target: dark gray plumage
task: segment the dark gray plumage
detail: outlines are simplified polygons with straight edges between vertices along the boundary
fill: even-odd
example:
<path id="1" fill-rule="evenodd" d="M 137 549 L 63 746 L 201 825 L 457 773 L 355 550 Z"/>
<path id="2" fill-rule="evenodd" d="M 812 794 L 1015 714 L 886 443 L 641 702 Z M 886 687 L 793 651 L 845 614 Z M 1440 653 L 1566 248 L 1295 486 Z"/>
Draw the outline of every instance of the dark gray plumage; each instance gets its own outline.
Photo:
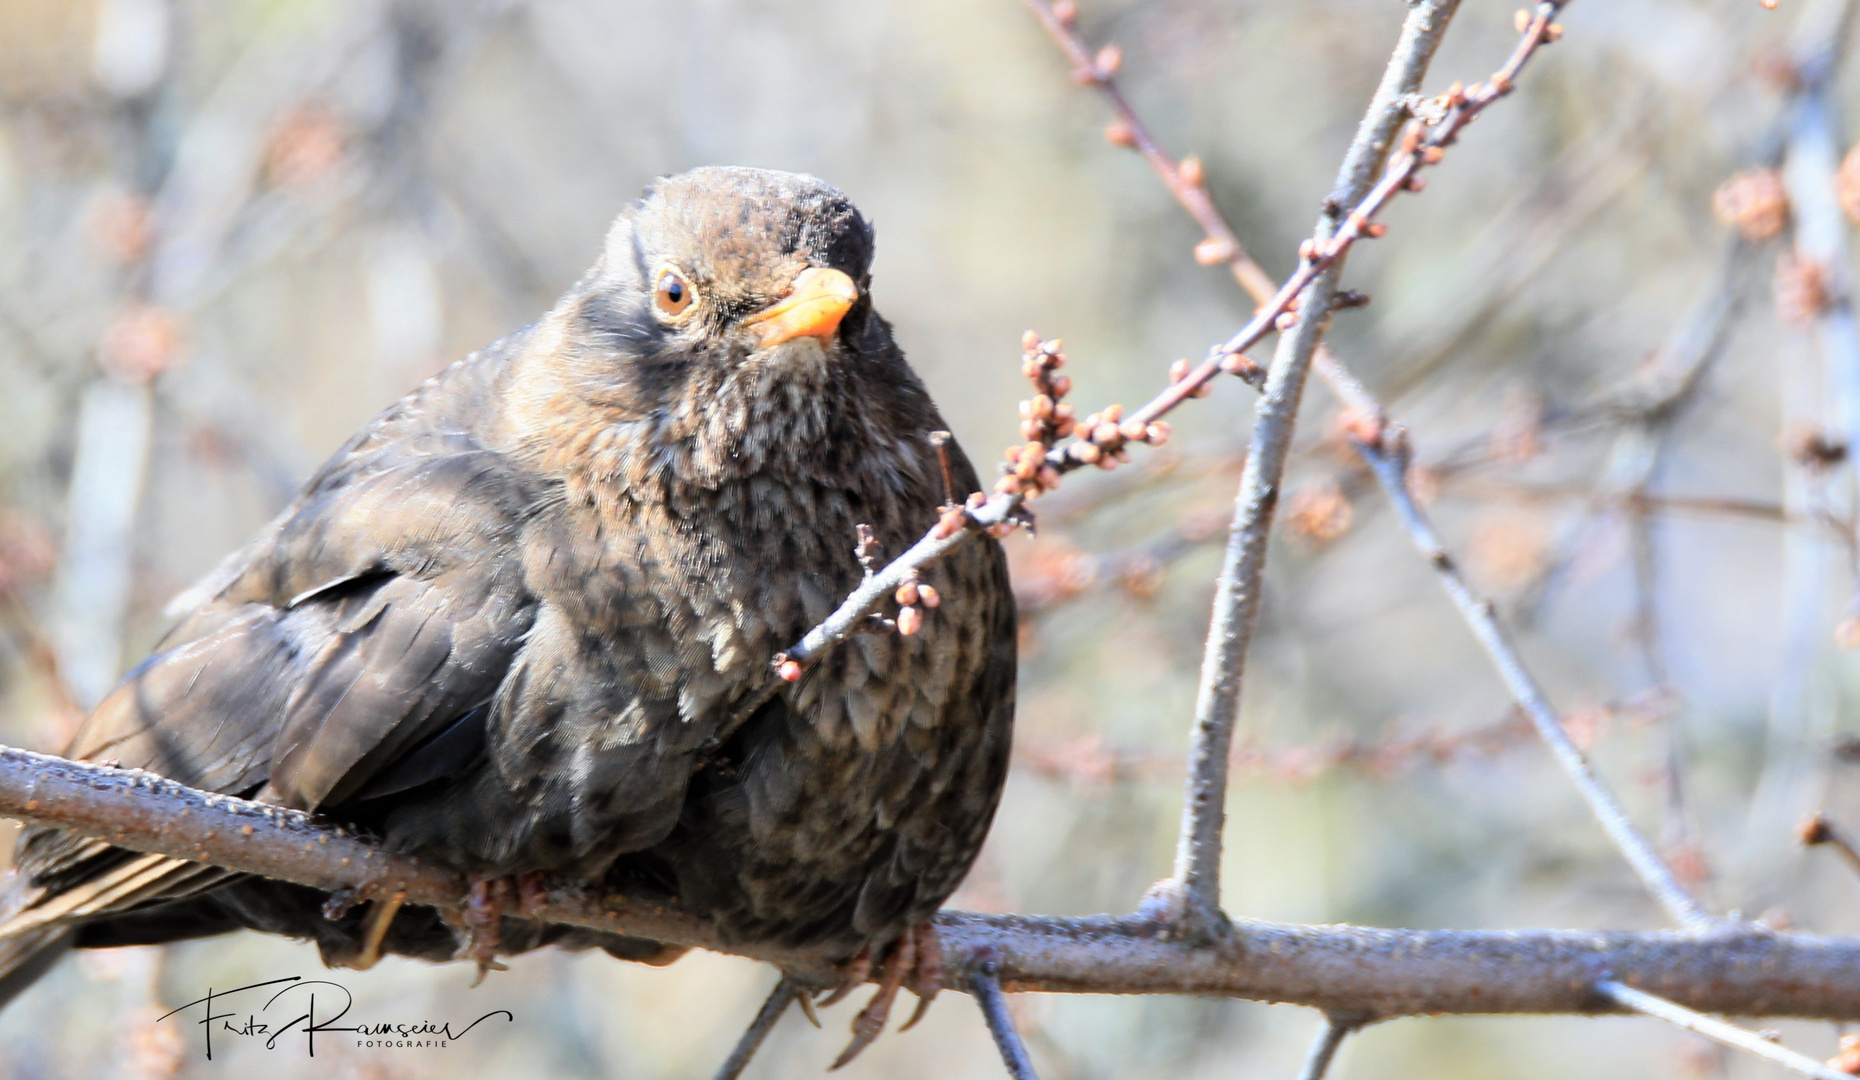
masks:
<path id="1" fill-rule="evenodd" d="M 829 613 L 860 579 L 854 527 L 869 524 L 885 554 L 897 555 L 935 522 L 945 483 L 928 434 L 945 426 L 869 301 L 870 229 L 843 195 L 811 177 L 744 169 L 702 169 L 663 181 L 613 225 L 601 259 L 538 324 L 456 364 L 392 407 L 340 449 L 278 518 L 182 600 L 183 620 L 85 723 L 66 753 L 150 769 L 192 785 L 307 809 L 377 830 L 390 844 L 488 879 L 539 871 L 662 889 L 716 920 L 731 938 L 816 947 L 833 960 L 882 951 L 953 891 L 982 843 L 1006 770 L 1015 674 L 1015 620 L 1002 552 L 993 540 L 970 542 L 924 575 L 946 599 L 915 636 L 857 635 L 745 718 L 745 704 L 771 685 L 770 656 Z M 359 950 L 363 912 L 324 919 L 321 894 L 30 828 L 0 898 L 0 989 L 16 990 L 60 948 L 169 940 L 249 927 L 315 938 L 334 961 Z M 463 936 L 427 910 L 405 910 L 388 925 L 385 949 L 442 960 L 460 949 Z M 652 960 L 654 944 L 504 921 L 504 952 L 553 942 Z M 951 447 L 959 494 L 978 486 L 969 464 Z"/>

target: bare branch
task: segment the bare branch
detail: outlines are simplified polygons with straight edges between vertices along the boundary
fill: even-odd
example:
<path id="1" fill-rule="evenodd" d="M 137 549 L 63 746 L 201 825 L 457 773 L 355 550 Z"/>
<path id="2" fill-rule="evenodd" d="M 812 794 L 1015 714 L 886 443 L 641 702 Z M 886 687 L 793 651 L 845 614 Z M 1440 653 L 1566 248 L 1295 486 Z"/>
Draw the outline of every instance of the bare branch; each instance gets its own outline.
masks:
<path id="1" fill-rule="evenodd" d="M 1373 182 L 1407 113 L 1406 97 L 1416 91 L 1456 9 L 1459 0 L 1424 0 L 1411 6 L 1389 65 L 1347 153 L 1330 203 L 1336 207 L 1361 205 L 1339 223 L 1328 214 L 1321 216 L 1313 240 L 1305 244 L 1300 268 L 1254 321 L 1307 289 L 1296 325 L 1281 336 L 1259 403 L 1214 606 L 1202 669 L 1190 754 L 1190 773 L 1173 877 L 1152 895 L 1162 914 L 1202 937 L 1220 933 L 1225 920 L 1220 909 L 1220 861 L 1229 757 L 1247 653 L 1257 619 L 1267 543 L 1308 366 L 1325 327 L 1343 257 L 1351 240 L 1368 229 L 1368 218 L 1407 181 L 1419 159 L 1419 144 L 1404 148 L 1405 165 L 1390 168 L 1380 185 Z M 1223 351 L 1236 352 L 1245 346 L 1230 341 Z"/>
<path id="2" fill-rule="evenodd" d="M 803 995 L 790 980 L 783 976 L 777 983 L 727 1059 L 715 1075 L 715 1080 L 738 1080 L 768 1035 L 793 1001 Z"/>
<path id="3" fill-rule="evenodd" d="M 1676 1004 L 1663 998 L 1611 980 L 1603 980 L 1595 985 L 1595 992 L 1623 1008 L 1662 1020 L 1725 1045 L 1755 1054 L 1798 1074 L 1824 1080 L 1851 1080 L 1850 1074 L 1833 1069 L 1797 1052 L 1789 1050 L 1755 1033 Z"/>
<path id="4" fill-rule="evenodd" d="M 1218 924 L 1218 872 L 1226 777 L 1245 657 L 1257 611 L 1270 523 L 1305 369 L 1323 333 L 1323 319 L 1337 268 L 1332 265 L 1306 295 L 1300 324 L 1281 340 L 1259 409 L 1210 630 L 1191 754 L 1191 778 L 1172 886 L 1186 895 L 1161 898 L 1180 906 L 1178 914 L 1208 930 Z M 1406 456 L 1396 460 L 1383 436 L 1385 409 L 1342 365 L 1326 353 L 1318 357 L 1319 370 L 1355 417 L 1360 438 L 1353 440 L 1504 677 L 1604 825 L 1658 898 L 1687 926 L 1700 927 L 1711 921 L 1652 848 L 1634 829 L 1611 792 L 1582 759 L 1485 603 L 1473 597 L 1406 487 Z M 1376 194 L 1391 195 L 1410 181 L 1395 179 L 1425 157 L 1418 126 L 1411 126 L 1403 155 L 1370 191 L 1369 182 L 1404 111 L 1401 97 L 1417 88 L 1427 60 L 1420 55 L 1406 72 L 1407 89 L 1391 92 L 1402 55 L 1400 46 L 1347 160 L 1331 205 L 1375 204 Z M 1197 186 L 1185 184 L 1179 170 L 1155 144 L 1111 77 L 1068 23 L 1041 0 L 1026 1 L 1074 62 L 1078 81 L 1096 84 L 1109 99 L 1134 147 L 1147 158 L 1183 206 L 1214 239 L 1232 231 Z M 1546 3 L 1524 24 L 1524 36 L 1503 68 L 1484 86 L 1449 92 L 1440 102 L 1448 110 L 1489 103 L 1508 91 L 1523 63 L 1554 34 L 1551 21 L 1562 4 Z M 1667 394 L 1669 405 L 1686 397 L 1703 367 L 1721 349 L 1734 309 L 1727 305 L 1700 313 L 1701 332 L 1678 341 L 1674 361 L 1684 372 Z M 1454 137 L 1445 128 L 1459 115 L 1449 110 L 1424 141 L 1429 146 L 1445 146 Z M 1327 249 L 1333 221 L 1325 218 L 1306 251 Z M 1733 288 L 1741 245 L 1727 261 L 1725 289 Z M 1236 279 L 1259 299 L 1254 275 L 1235 266 Z M 1630 490 L 1643 496 L 1652 459 Z M 1363 221 L 1360 208 L 1344 221 L 1345 232 Z M 1452 14 L 1450 7 L 1439 13 L 1438 34 Z M 1234 242 L 1235 257 L 1258 270 Z M 1384 126 L 1372 136 L 1371 120 Z"/>
<path id="5" fill-rule="evenodd" d="M 1015 1080 L 1037 1080 L 1037 1076 L 1009 1010 L 999 982 L 995 962 L 991 959 L 984 959 L 969 971 L 969 987 L 979 1005 L 1009 1074 Z"/>
<path id="6" fill-rule="evenodd" d="M 1417 931 L 1239 921 L 1219 943 L 1199 946 L 1142 917 L 1054 918 L 945 912 L 937 918 L 947 988 L 965 989 L 981 959 L 992 958 L 1006 990 L 1081 993 L 1176 993 L 1304 1004 L 1332 1015 L 1370 1019 L 1441 1013 L 1589 1013 L 1597 1008 L 1589 983 L 1600 970 L 1704 1012 L 1860 1020 L 1860 938 L 1821 937 L 1742 925 L 1708 933 Z M 0 815 L 65 829 L 134 850 L 162 853 L 327 890 L 352 889 L 358 901 L 404 891 L 408 903 L 461 911 L 469 888 L 463 877 L 314 821 L 309 815 L 196 790 L 147 773 L 0 748 Z M 816 953 L 725 942 L 712 925 L 662 897 L 593 892 L 572 883 L 550 882 L 517 917 L 576 925 L 750 957 L 774 964 L 802 987 L 833 985 L 842 974 Z"/>

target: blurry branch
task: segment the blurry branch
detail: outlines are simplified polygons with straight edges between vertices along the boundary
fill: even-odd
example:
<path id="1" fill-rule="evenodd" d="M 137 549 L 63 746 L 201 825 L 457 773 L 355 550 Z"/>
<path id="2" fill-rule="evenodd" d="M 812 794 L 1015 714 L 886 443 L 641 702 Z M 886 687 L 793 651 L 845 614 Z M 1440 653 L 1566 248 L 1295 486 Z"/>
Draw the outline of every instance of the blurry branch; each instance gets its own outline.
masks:
<path id="1" fill-rule="evenodd" d="M 1260 747 L 1237 739 L 1230 755 L 1229 770 L 1307 783 L 1343 770 L 1383 779 L 1424 764 L 1444 765 L 1464 757 L 1493 757 L 1533 737 L 1534 729 L 1522 712 L 1517 709 L 1498 722 L 1455 733 L 1434 730 L 1392 735 L 1374 740 L 1346 737 L 1278 747 Z M 1107 747 L 1100 736 L 1088 736 L 1060 744 L 1019 738 L 1014 749 L 1014 766 L 1042 778 L 1090 787 L 1126 781 L 1177 782 L 1182 773 L 1180 756 L 1159 751 L 1122 751 Z M 1599 726 L 1584 719 L 1587 729 Z"/>
<path id="2" fill-rule="evenodd" d="M 30 515 L 15 513 L 0 520 L 0 619 L 16 651 L 41 682 L 50 705 L 49 711 L 60 727 L 76 723 L 84 713 L 70 689 L 62 671 L 55 642 L 36 616 L 21 588 L 40 583 L 54 571 L 58 555 L 49 529 Z"/>
<path id="3" fill-rule="evenodd" d="M 285 251 L 303 252 L 302 231 L 319 217 L 290 196 L 262 191 L 266 132 L 283 109 L 329 84 L 352 53 L 380 28 L 378 17 L 350 15 L 332 20 L 333 30 L 307 45 L 301 36 L 280 31 L 295 19 L 275 17 L 246 45 L 198 106 L 184 109 L 180 90 L 196 73 L 182 69 L 192 54 L 164 47 L 170 36 L 157 34 L 145 47 L 156 51 L 125 67 L 136 79 L 112 73 L 99 50 L 99 75 L 121 134 L 114 170 L 124 191 L 117 216 L 115 313 L 98 346 L 96 358 L 103 370 L 82 392 L 52 626 L 64 673 L 78 701 L 87 706 L 99 699 L 120 675 L 122 634 L 132 592 L 131 549 L 156 420 L 153 382 L 182 357 L 185 320 L 225 287 Z M 106 9 L 99 35 L 123 34 Z M 256 227 L 237 235 L 241 221 Z"/>
<path id="4" fill-rule="evenodd" d="M 1621 515 L 1629 535 L 1634 593 L 1631 632 L 1652 693 L 1675 698 L 1665 657 L 1660 606 L 1662 562 L 1655 511 L 1660 508 L 1651 493 L 1677 422 L 1694 400 L 1706 372 L 1722 357 L 1746 305 L 1751 264 L 1760 244 L 1736 231 L 1707 287 L 1626 391 L 1615 395 L 1615 406 L 1625 423 L 1615 432 L 1601 476 L 1588 498 L 1589 506 L 1564 528 L 1554 556 L 1529 591 L 1526 610 L 1542 608 L 1552 585 L 1576 559 L 1578 547 L 1597 515 L 1612 511 Z M 1663 847 L 1697 861 L 1686 800 L 1685 747 L 1681 708 L 1676 704 L 1662 716 L 1657 765 L 1664 811 Z"/>
<path id="5" fill-rule="evenodd" d="M 1833 80 L 1844 57 L 1855 6 L 1850 0 L 1826 0 L 1805 17 L 1794 66 L 1797 89 L 1792 98 L 1783 173 L 1794 237 L 1794 253 L 1778 270 L 1779 282 L 1788 285 L 1800 308 L 1792 313 L 1813 324 L 1833 401 L 1833 420 L 1846 447 L 1849 462 L 1860 443 L 1860 324 L 1853 305 L 1852 255 L 1847 218 L 1841 199 L 1841 136 L 1833 98 Z"/>
<path id="6" fill-rule="evenodd" d="M 1208 513 L 1190 514 L 1164 531 L 1128 549 L 1095 555 L 1073 550 L 1047 556 L 1036 554 L 1036 571 L 1016 579 L 1016 605 L 1023 622 L 1102 585 L 1115 585 L 1140 598 L 1153 595 L 1161 583 L 1165 568 L 1222 536 L 1227 516 Z"/>
<path id="7" fill-rule="evenodd" d="M 1698 905 L 1655 850 L 1634 827 L 1606 782 L 1596 773 L 1560 723 L 1556 713 L 1510 641 L 1491 604 L 1473 593 L 1415 500 L 1407 482 L 1407 451 L 1404 436 L 1398 429 L 1376 443 L 1357 442 L 1416 547 L 1427 557 L 1440 581 L 1496 667 L 1507 686 L 1606 831 L 1652 893 L 1682 925 L 1696 930 L 1711 927 L 1715 920 Z"/>
<path id="8" fill-rule="evenodd" d="M 1652 624 L 1654 554 L 1647 515 L 1651 490 L 1673 428 L 1695 396 L 1706 372 L 1723 354 L 1748 299 L 1750 271 L 1760 244 L 1740 231 L 1735 234 L 1707 287 L 1628 387 L 1579 412 L 1604 414 L 1618 424 L 1601 477 L 1589 493 L 1590 506 L 1561 529 L 1552 556 L 1526 591 L 1521 618 L 1529 622 L 1546 603 L 1553 589 L 1576 558 L 1598 515 L 1608 510 L 1623 513 L 1635 541 L 1636 579 L 1642 629 L 1635 635 L 1651 680 L 1665 681 Z"/>
<path id="9" fill-rule="evenodd" d="M 997 967 L 992 958 L 985 958 L 971 968 L 969 975 L 969 990 L 975 996 L 1010 1077 L 1014 1080 L 1037 1080 L 1037 1076 L 1009 1009 L 997 976 Z"/>
<path id="10" fill-rule="evenodd" d="M 1833 848 L 1851 869 L 1860 875 L 1860 850 L 1833 822 L 1825 813 L 1818 813 L 1807 820 L 1798 829 L 1798 837 L 1804 846 L 1828 846 Z"/>
<path id="11" fill-rule="evenodd" d="M 1676 1004 L 1663 998 L 1611 980 L 1603 980 L 1594 985 L 1598 994 L 1622 1007 L 1669 1023 L 1722 1044 L 1754 1054 L 1798 1074 L 1824 1080 L 1849 1080 L 1853 1074 L 1831 1068 L 1801 1054 L 1782 1047 L 1760 1035 Z"/>
<path id="12" fill-rule="evenodd" d="M 1493 216 L 1492 225 L 1473 241 L 1457 263 L 1456 281 L 1443 300 L 1444 311 L 1434 312 L 1403 344 L 1393 347 L 1381 390 L 1385 400 L 1398 401 L 1427 381 L 1474 342 L 1566 247 L 1568 241 L 1612 204 L 1645 169 L 1650 138 L 1645 113 L 1624 112 L 1620 121 L 1570 156 L 1577 160 L 1551 167 L 1533 192 Z M 1546 199 L 1554 200 L 1552 208 L 1533 219 L 1524 217 L 1529 209 Z"/>
<path id="13" fill-rule="evenodd" d="M 1361 1022 L 1327 1015 L 1325 1026 L 1314 1044 L 1299 1074 L 1299 1080 L 1324 1080 L 1336 1054 L 1347 1037 L 1360 1028 Z"/>
<path id="14" fill-rule="evenodd" d="M 1845 530 L 1846 522 L 1826 515 L 1794 516 L 1781 503 L 1734 497 L 1673 494 L 1650 494 L 1630 492 L 1612 496 L 1598 496 L 1590 485 L 1524 482 L 1504 483 L 1460 481 L 1443 484 L 1443 492 L 1470 499 L 1592 499 L 1601 507 L 1639 514 L 1658 513 L 1735 518 L 1781 525 L 1812 525 L 1831 531 Z"/>
<path id="15" fill-rule="evenodd" d="M 1190 482 L 1215 477 L 1237 476 L 1244 462 L 1244 448 L 1231 439 L 1179 447 L 1171 446 L 1148 455 L 1113 475 L 1098 477 L 1092 485 L 1068 487 L 1043 497 L 1040 506 L 1040 523 L 1044 526 L 1074 522 L 1128 498 L 1153 491 L 1162 483 L 1171 481 Z"/>
<path id="16" fill-rule="evenodd" d="M 1825 937 L 1740 925 L 1705 934 L 1562 931 L 1416 931 L 1238 921 L 1219 942 L 1196 945 L 1154 920 L 1137 917 L 1068 918 L 984 915 L 947 911 L 938 916 L 946 985 L 965 990 L 986 962 L 1003 990 L 1072 993 L 1176 993 L 1304 1004 L 1335 1016 L 1375 1019 L 1438 1013 L 1592 1013 L 1609 1010 L 1592 987 L 1598 972 L 1699 1011 L 1739 1015 L 1860 1020 L 1860 938 Z M 0 748 L 0 815 L 55 827 L 133 850 L 160 853 L 329 891 L 349 888 L 358 901 L 402 891 L 410 903 L 461 912 L 469 890 L 464 876 L 401 854 L 295 811 L 196 790 L 147 773 Z M 514 917 L 562 923 L 746 956 L 775 964 L 805 988 L 831 985 L 839 972 L 808 951 L 727 944 L 709 923 L 662 899 L 590 891 L 571 884 L 547 883 Z"/>
<path id="17" fill-rule="evenodd" d="M 1678 515 L 1752 520 L 1776 525 L 1811 527 L 1842 543 L 1852 544 L 1855 522 L 1820 510 L 1798 517 L 1777 502 L 1728 496 L 1652 493 L 1638 483 L 1621 492 L 1605 477 L 1601 484 L 1484 479 L 1474 474 L 1490 461 L 1461 453 L 1410 466 L 1426 476 L 1425 485 L 1438 492 L 1421 499 L 1430 504 L 1438 499 L 1523 502 L 1582 501 L 1588 515 L 1615 513 L 1651 527 L 1654 517 Z M 1155 534 L 1125 547 L 1102 552 L 1083 551 L 1046 538 L 1015 578 L 1017 608 L 1023 621 L 1045 616 L 1071 602 L 1109 590 L 1119 590 L 1140 600 L 1155 595 L 1169 567 L 1222 538 L 1227 515 L 1189 511 Z M 1326 496 L 1310 508 L 1317 517 L 1350 506 L 1372 478 L 1366 467 L 1345 470 L 1335 483 L 1309 486 L 1293 493 L 1294 502 L 1305 492 Z M 1209 453 L 1180 459 L 1170 471 L 1158 470 L 1150 475 L 1195 479 L 1230 471 L 1225 467 L 1243 459 Z M 1322 546 L 1348 529 L 1348 515 L 1331 524 L 1301 521 L 1298 506 L 1288 507 L 1288 527 Z M 1101 501 L 1096 497 L 1066 502 L 1066 517 Z M 1043 504 L 1040 524 L 1050 529 L 1056 516 Z M 1102 493 L 1105 502 L 1130 494 L 1125 488 Z M 1573 556 L 1566 550 L 1551 561 L 1565 567 Z M 1651 672 L 1657 657 L 1645 656 Z M 1650 643 L 1639 640 L 1644 657 Z M 1623 440 L 1634 439 L 1631 431 L 1623 433 Z"/>
<path id="18" fill-rule="evenodd" d="M 58 564 L 55 593 L 54 639 L 61 669 L 78 702 L 86 710 L 100 700 L 120 675 L 124 626 L 130 603 L 134 530 L 152 439 L 153 401 L 146 379 L 121 380 L 104 373 L 93 380 L 83 393 L 77 424 L 77 439 L 66 506 L 64 546 Z"/>
<path id="19" fill-rule="evenodd" d="M 1860 423 L 1860 331 L 1852 304 L 1849 229 L 1835 186 L 1841 155 L 1834 82 L 1847 56 L 1856 5 L 1854 0 L 1818 0 L 1803 11 L 1792 45 L 1790 73 L 1793 88 L 1781 118 L 1784 131 L 1781 173 L 1793 235 L 1792 251 L 1778 259 L 1775 294 L 1779 315 L 1813 335 L 1815 365 L 1779 364 L 1785 444 L 1795 444 L 1783 471 L 1784 503 L 1791 517 L 1820 517 L 1829 510 L 1828 486 L 1840 459 L 1851 458 L 1851 434 Z M 1762 770 L 1749 803 L 1740 860 L 1745 878 L 1762 880 L 1779 854 L 1767 838 L 1812 807 L 1821 765 L 1811 733 L 1832 723 L 1831 707 L 1817 689 L 1830 643 L 1829 593 L 1836 555 L 1821 534 L 1799 529 L 1786 535 L 1783 556 L 1784 607 L 1781 657 L 1771 693 Z"/>
<path id="20" fill-rule="evenodd" d="M 99 372 L 82 391 L 65 513 L 63 549 L 56 570 L 52 630 L 61 670 L 74 697 L 85 710 L 101 699 L 120 675 L 125 624 L 130 605 L 132 544 L 153 435 L 153 398 L 148 383 L 173 361 L 179 348 L 179 323 L 151 302 L 151 274 L 146 260 L 159 231 L 146 205 L 162 169 L 158 102 L 178 81 L 166 33 L 156 34 L 129 53 L 104 47 L 132 36 L 120 6 L 105 5 L 99 15 L 96 77 L 108 94 L 120 133 L 113 170 L 126 189 L 139 222 L 140 242 L 124 247 L 114 300 L 117 311 L 96 348 Z M 167 21 L 174 15 L 158 6 L 155 18 Z"/>

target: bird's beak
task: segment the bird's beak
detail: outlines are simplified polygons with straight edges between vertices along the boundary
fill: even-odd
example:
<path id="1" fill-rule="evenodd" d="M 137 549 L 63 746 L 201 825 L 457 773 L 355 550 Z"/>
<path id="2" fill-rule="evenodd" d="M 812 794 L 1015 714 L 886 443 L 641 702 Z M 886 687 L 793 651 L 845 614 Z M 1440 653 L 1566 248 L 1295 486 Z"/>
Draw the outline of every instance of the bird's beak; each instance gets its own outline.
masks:
<path id="1" fill-rule="evenodd" d="M 844 316 L 859 297 L 858 287 L 847 274 L 831 268 L 811 267 L 795 277 L 788 297 L 743 321 L 759 334 L 759 348 L 767 348 L 798 337 L 811 336 L 826 338 L 835 333 Z"/>

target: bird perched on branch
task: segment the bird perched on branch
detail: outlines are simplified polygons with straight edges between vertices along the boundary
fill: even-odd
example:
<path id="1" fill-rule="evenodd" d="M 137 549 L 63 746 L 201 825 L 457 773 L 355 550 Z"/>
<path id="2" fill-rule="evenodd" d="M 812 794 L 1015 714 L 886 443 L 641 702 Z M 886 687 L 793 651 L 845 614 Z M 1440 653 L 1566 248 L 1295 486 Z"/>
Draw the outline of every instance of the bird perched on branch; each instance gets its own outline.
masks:
<path id="1" fill-rule="evenodd" d="M 945 424 L 869 300 L 872 230 L 842 193 L 811 177 L 741 168 L 705 168 L 663 180 L 611 227 L 600 259 L 537 324 L 451 366 L 380 415 L 338 451 L 276 519 L 178 602 L 182 621 L 81 726 L 67 756 L 148 769 L 191 785 L 309 811 L 376 832 L 391 846 L 461 870 L 477 882 L 463 927 L 388 900 L 347 908 L 346 899 L 38 827 L 26 830 L 0 897 L 0 1002 L 19 991 L 66 949 L 170 941 L 246 927 L 316 939 L 328 962 L 366 967 L 383 951 L 496 966 L 493 956 L 552 943 L 660 963 L 678 952 L 651 942 L 508 919 L 501 910 L 544 875 L 661 892 L 712 920 L 727 939 L 815 949 L 859 980 L 876 968 L 881 991 L 855 1024 L 854 1052 L 875 1036 L 900 985 L 933 994 L 936 954 L 926 921 L 967 872 L 993 815 L 1007 766 L 1015 678 L 1015 618 L 1002 551 L 982 536 L 924 572 L 922 594 L 947 601 L 850 639 L 789 683 L 770 658 L 828 615 L 860 581 L 872 548 L 897 556 L 937 522 L 939 505 L 978 486 L 960 450 L 933 437 Z"/>

